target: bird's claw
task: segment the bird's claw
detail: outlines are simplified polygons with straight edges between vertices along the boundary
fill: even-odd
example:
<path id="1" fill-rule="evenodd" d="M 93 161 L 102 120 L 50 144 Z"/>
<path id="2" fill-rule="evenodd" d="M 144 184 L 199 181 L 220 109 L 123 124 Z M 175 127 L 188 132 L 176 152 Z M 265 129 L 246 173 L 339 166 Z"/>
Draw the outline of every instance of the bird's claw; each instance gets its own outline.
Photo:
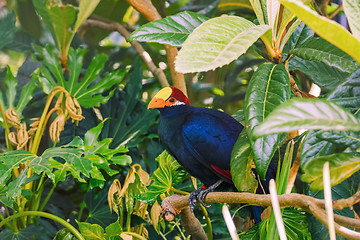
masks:
<path id="1" fill-rule="evenodd" d="M 201 187 L 196 190 L 192 192 L 191 193 L 188 200 L 190 207 L 191 212 L 193 212 L 195 207 L 195 203 L 198 202 L 200 202 L 204 207 L 208 207 L 208 206 L 204 201 L 205 198 L 208 193 L 212 191 L 211 189 L 203 189 L 203 187 Z"/>

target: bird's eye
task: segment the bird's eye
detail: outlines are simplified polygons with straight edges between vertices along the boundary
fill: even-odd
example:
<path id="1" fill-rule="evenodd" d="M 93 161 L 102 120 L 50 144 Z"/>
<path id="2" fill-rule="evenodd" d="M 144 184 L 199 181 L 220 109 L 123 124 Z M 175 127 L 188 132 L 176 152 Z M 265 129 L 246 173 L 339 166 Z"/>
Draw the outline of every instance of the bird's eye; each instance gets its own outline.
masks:
<path id="1" fill-rule="evenodd" d="M 172 103 L 176 101 L 175 100 L 174 98 L 170 98 L 169 101 L 170 102 Z"/>

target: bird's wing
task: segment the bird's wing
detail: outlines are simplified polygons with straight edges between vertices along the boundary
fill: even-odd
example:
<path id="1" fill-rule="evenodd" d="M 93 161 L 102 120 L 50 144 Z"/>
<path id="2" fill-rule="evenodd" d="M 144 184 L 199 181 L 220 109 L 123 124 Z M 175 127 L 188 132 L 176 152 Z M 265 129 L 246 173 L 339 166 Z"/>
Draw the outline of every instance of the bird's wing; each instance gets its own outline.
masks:
<path id="1" fill-rule="evenodd" d="M 230 167 L 230 163 L 232 148 L 238 137 L 238 136 L 242 129 L 242 125 L 228 115 L 222 112 L 209 109 L 198 109 L 194 113 L 189 114 L 183 126 L 183 130 L 184 140 L 187 148 L 191 153 L 195 159 L 199 161 L 206 167 L 226 178 L 231 180 Z"/>

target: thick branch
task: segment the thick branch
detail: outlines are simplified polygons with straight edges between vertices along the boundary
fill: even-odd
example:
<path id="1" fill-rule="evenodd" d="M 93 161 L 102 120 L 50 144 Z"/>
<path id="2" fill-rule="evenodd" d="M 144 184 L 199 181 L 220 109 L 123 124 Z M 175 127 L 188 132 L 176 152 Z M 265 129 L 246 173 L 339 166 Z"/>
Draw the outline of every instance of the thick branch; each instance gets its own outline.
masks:
<path id="1" fill-rule="evenodd" d="M 170 86 L 163 71 L 155 65 L 150 56 L 137 41 L 132 41 L 131 44 L 138 53 L 149 69 L 159 80 L 162 87 Z M 88 20 L 84 22 L 82 26 L 82 30 L 89 28 L 94 28 L 94 27 L 103 29 L 104 30 L 111 32 L 115 31 L 119 33 L 126 38 L 130 35 L 130 33 L 125 27 L 118 23 L 114 22 L 108 22 L 108 23 L 103 21 L 91 19 L 88 19 Z"/>
<path id="2" fill-rule="evenodd" d="M 168 45 L 164 45 L 171 74 L 173 85 L 178 88 L 187 95 L 186 87 L 185 83 L 184 74 L 180 73 L 175 70 L 175 59 L 178 53 L 177 47 L 173 47 Z M 156 20 L 161 19 L 161 16 L 150 0 L 126 0 L 128 3 L 144 16 L 148 21 L 152 21 Z"/>
<path id="3" fill-rule="evenodd" d="M 305 211 L 313 215 L 327 227 L 326 214 L 324 210 L 324 200 L 315 198 L 301 194 L 293 193 L 288 194 L 279 195 L 279 203 L 282 208 L 289 207 L 295 207 Z M 247 193 L 229 192 L 214 192 L 208 194 L 205 199 L 205 202 L 210 203 L 230 203 L 247 204 L 265 207 L 271 206 L 271 202 L 270 195 L 264 195 Z M 178 195 L 174 195 L 164 199 L 162 205 L 163 214 L 168 216 L 167 220 L 171 220 L 171 216 L 175 217 L 175 215 L 181 212 L 183 208 L 188 207 L 188 196 Z M 360 224 L 358 220 L 334 214 L 336 223 L 336 232 L 340 235 L 352 239 L 360 239 L 360 234 L 342 226 L 339 224 L 358 228 Z M 334 209 L 341 209 L 352 206 L 360 201 L 360 191 L 350 198 L 333 201 L 333 205 Z"/>

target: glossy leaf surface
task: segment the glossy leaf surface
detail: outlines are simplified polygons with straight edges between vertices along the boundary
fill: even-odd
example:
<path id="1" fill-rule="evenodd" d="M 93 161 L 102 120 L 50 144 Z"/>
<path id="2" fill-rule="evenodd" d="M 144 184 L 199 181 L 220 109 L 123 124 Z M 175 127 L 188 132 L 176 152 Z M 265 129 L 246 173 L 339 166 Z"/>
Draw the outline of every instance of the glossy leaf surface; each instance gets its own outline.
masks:
<path id="1" fill-rule="evenodd" d="M 311 129 L 334 130 L 340 131 L 347 130 L 360 131 L 360 122 L 356 117 L 346 110 L 335 104 L 329 101 L 317 99 L 292 99 L 277 107 L 254 131 L 254 135 L 258 137 L 264 135 L 291 131 L 301 129 Z"/>
<path id="2" fill-rule="evenodd" d="M 243 18 L 234 16 L 221 17 L 213 18 L 205 22 L 195 29 L 189 36 L 184 43 L 175 61 L 177 72 L 186 73 L 208 71 L 228 64 L 247 51 L 250 46 L 267 31 L 269 30 L 269 26 L 265 25 L 255 25 L 251 22 Z"/>
<path id="3" fill-rule="evenodd" d="M 323 190 L 323 175 L 322 170 L 324 163 L 328 161 L 330 166 L 330 178 L 331 186 L 337 185 L 344 180 L 348 178 L 353 174 L 360 169 L 360 156 L 348 153 L 338 153 L 333 155 L 317 157 L 308 162 L 308 164 L 303 169 L 304 173 L 301 177 L 302 181 L 311 182 L 310 187 L 311 190 Z"/>
<path id="4" fill-rule="evenodd" d="M 245 98 L 245 120 L 246 126 L 249 126 L 249 134 L 252 149 L 254 153 L 254 161 L 260 177 L 264 178 L 266 171 L 271 159 L 275 152 L 279 143 L 283 140 L 280 134 L 271 135 L 263 137 L 257 139 L 253 139 L 253 131 L 277 106 L 289 99 L 290 95 L 289 77 L 285 69 L 284 65 L 280 64 L 279 65 L 273 64 L 262 64 L 253 75 L 250 81 Z"/>
<path id="5" fill-rule="evenodd" d="M 351 33 L 346 30 L 339 24 L 325 17 L 321 16 L 300 1 L 294 0 L 280 0 L 280 3 L 284 5 L 285 7 L 290 9 L 293 13 L 312 29 L 320 36 L 329 42 L 341 49 L 355 59 L 360 64 L 360 57 L 358 53 L 360 52 L 360 41 L 354 37 Z"/>
<path id="6" fill-rule="evenodd" d="M 193 30 L 208 19 L 208 18 L 200 14 L 195 13 L 186 11 L 173 16 L 169 16 L 165 18 L 158 20 L 152 21 L 148 23 L 143 25 L 132 33 L 127 40 L 130 41 L 150 42 L 154 42 L 171 45 L 172 46 L 180 47 L 189 35 Z"/>

